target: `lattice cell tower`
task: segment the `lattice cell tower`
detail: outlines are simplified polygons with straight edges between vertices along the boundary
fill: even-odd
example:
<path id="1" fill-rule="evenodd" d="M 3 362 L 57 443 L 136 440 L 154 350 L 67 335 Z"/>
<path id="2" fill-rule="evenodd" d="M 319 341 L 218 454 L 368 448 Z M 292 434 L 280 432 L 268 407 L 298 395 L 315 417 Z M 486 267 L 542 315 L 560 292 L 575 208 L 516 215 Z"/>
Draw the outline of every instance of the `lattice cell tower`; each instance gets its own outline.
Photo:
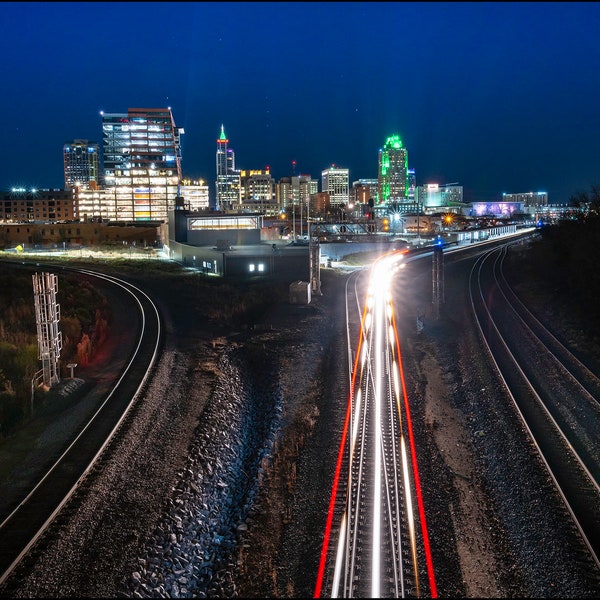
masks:
<path id="1" fill-rule="evenodd" d="M 36 273 L 32 276 L 33 283 L 39 354 L 39 358 L 42 362 L 43 380 L 44 387 L 50 388 L 60 381 L 58 363 L 62 346 L 62 335 L 59 329 L 60 307 L 56 300 L 56 296 L 58 288 L 57 275 L 49 273 Z"/>

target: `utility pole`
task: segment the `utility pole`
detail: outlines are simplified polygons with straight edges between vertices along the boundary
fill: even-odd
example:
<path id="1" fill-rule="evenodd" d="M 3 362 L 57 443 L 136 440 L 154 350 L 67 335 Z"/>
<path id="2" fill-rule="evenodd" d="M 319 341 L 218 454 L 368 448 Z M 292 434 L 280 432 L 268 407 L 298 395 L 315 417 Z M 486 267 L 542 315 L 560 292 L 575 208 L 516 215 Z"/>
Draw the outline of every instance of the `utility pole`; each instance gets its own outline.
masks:
<path id="1" fill-rule="evenodd" d="M 297 240 L 296 239 L 296 235 L 295 214 L 295 199 L 292 191 L 291 197 L 292 207 L 292 218 L 293 228 L 292 226 L 293 234 L 293 241 Z"/>
<path id="2" fill-rule="evenodd" d="M 433 251 L 432 260 L 433 292 L 433 315 L 434 319 L 438 319 L 440 315 L 440 304 L 444 304 L 444 281 L 443 258 L 443 251 L 441 246 L 435 246 Z"/>
<path id="3" fill-rule="evenodd" d="M 318 238 L 313 242 L 313 233 L 311 229 L 310 214 L 310 197 L 309 195 L 307 210 L 307 227 L 309 239 L 309 277 L 312 294 L 322 295 L 320 277 L 320 248 Z"/>

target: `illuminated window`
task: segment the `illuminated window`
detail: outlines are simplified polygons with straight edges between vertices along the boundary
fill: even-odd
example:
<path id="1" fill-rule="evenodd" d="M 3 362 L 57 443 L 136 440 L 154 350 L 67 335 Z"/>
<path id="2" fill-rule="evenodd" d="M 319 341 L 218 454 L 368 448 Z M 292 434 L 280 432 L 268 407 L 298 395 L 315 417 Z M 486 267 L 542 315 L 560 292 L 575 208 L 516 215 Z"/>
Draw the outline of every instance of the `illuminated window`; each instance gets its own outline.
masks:
<path id="1" fill-rule="evenodd" d="M 264 272 L 265 268 L 265 265 L 262 263 L 261 262 L 258 266 L 258 271 L 260 272 Z"/>
<path id="2" fill-rule="evenodd" d="M 250 264 L 249 266 L 249 270 L 250 272 L 254 272 L 255 270 L 255 266 L 254 264 Z"/>

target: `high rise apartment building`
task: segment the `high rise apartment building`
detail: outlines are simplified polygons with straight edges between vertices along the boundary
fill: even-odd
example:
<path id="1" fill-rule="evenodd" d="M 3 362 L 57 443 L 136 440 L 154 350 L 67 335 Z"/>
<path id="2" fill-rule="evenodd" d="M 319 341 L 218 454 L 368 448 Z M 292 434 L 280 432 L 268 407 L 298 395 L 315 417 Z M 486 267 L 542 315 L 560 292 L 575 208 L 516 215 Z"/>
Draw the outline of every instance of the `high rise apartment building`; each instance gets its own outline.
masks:
<path id="1" fill-rule="evenodd" d="M 391 202 L 403 202 L 407 200 L 409 196 L 409 187 L 408 154 L 401 141 L 398 135 L 392 135 L 386 139 L 384 146 L 379 150 L 378 163 L 378 191 L 377 204 L 387 204 Z"/>
<path id="2" fill-rule="evenodd" d="M 170 108 L 130 108 L 127 113 L 102 113 L 103 146 L 104 152 L 105 201 L 108 205 L 102 208 L 108 218 L 123 221 L 167 220 L 168 209 L 174 206 L 182 176 L 180 135 L 185 132 L 176 126 Z M 80 206 L 80 213 L 94 214 L 94 207 Z M 84 203 L 86 194 L 82 194 L 80 198 Z"/>
<path id="3" fill-rule="evenodd" d="M 235 153 L 228 145 L 229 141 L 226 135 L 222 124 L 219 138 L 217 139 L 216 162 L 216 180 L 215 185 L 216 189 L 215 210 L 228 210 L 237 209 L 242 202 L 241 177 L 240 172 L 235 169 Z"/>
<path id="4" fill-rule="evenodd" d="M 333 165 L 321 172 L 321 191 L 329 193 L 330 205 L 332 208 L 348 204 L 349 200 L 349 169 L 345 168 L 340 168 Z"/>
<path id="5" fill-rule="evenodd" d="M 100 151 L 98 143 L 81 139 L 77 139 L 67 143 L 63 146 L 63 157 L 65 189 L 97 189 L 102 186 Z"/>

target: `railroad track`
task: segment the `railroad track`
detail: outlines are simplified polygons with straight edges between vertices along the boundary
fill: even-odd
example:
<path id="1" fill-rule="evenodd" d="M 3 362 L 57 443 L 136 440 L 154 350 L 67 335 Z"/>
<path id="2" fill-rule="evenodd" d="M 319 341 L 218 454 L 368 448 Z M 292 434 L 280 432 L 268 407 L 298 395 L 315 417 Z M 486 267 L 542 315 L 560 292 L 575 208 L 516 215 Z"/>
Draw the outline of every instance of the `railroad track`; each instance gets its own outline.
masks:
<path id="1" fill-rule="evenodd" d="M 348 597 L 412 597 L 436 595 L 435 580 L 429 553 L 427 528 L 422 503 L 408 399 L 406 393 L 391 288 L 393 276 L 404 262 L 402 252 L 392 252 L 379 259 L 369 272 L 356 272 L 348 277 L 346 299 L 349 374 L 347 415 L 337 465 L 315 596 Z M 368 292 L 363 291 L 367 273 L 369 277 Z"/>
<path id="2" fill-rule="evenodd" d="M 481 255 L 474 264 L 469 279 L 469 288 L 471 303 L 481 337 L 532 442 L 564 502 L 574 524 L 574 535 L 579 535 L 596 566 L 600 568 L 600 488 L 598 483 L 600 472 L 600 379 L 576 357 L 526 308 L 512 289 L 504 273 L 504 261 L 509 244 L 504 244 Z"/>
<path id="3" fill-rule="evenodd" d="M 139 311 L 139 340 L 121 374 L 115 374 L 115 384 L 97 410 L 56 461 L 39 480 L 33 488 L 0 524 L 0 595 L 10 597 L 10 579 L 18 576 L 18 570 L 27 560 L 35 555 L 37 545 L 43 545 L 43 538 L 60 529 L 60 518 L 76 509 L 78 495 L 89 483 L 104 457 L 111 451 L 111 442 L 118 438 L 134 415 L 157 360 L 163 341 L 163 329 L 159 312 L 152 300 L 140 289 L 118 278 L 88 270 L 67 269 L 108 284 L 118 286 L 123 292 L 131 296 Z M 44 267 L 51 271 L 56 269 L 52 267 Z"/>

